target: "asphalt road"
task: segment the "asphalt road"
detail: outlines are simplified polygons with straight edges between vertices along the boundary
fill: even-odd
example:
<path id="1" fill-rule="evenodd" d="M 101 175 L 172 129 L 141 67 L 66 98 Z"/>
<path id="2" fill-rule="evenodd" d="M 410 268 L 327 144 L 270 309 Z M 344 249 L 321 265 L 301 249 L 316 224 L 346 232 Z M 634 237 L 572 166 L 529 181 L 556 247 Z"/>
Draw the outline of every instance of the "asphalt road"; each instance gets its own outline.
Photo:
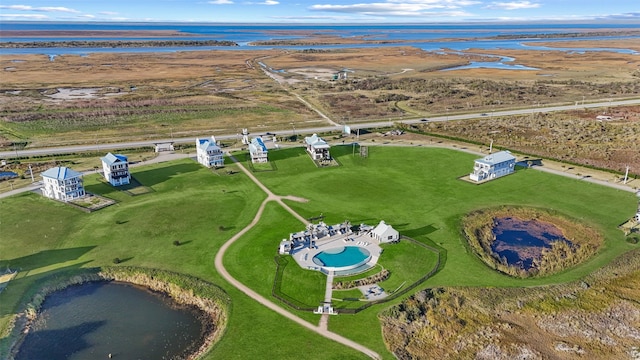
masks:
<path id="1" fill-rule="evenodd" d="M 0 158 L 9 158 L 21 156 L 46 155 L 88 151 L 111 150 L 152 146 L 157 143 L 171 142 L 178 144 L 195 142 L 194 136 L 184 138 L 144 140 L 131 142 L 111 143 L 56 147 L 39 148 L 8 151 L 0 151 Z M 629 105 L 640 105 L 640 98 L 635 99 L 612 101 L 608 100 L 590 103 L 577 102 L 573 105 L 542 107 L 537 106 L 523 109 L 478 113 L 451 115 L 442 115 L 428 118 L 427 121 L 436 122 L 471 119 L 487 117 L 519 115 L 572 110 L 586 108 L 592 108 Z M 261 134 L 268 132 L 276 133 L 281 136 L 287 136 L 297 134 L 309 134 L 343 130 L 342 125 L 327 126 L 286 130 L 265 130 Z M 422 118 L 400 120 L 349 124 L 351 131 L 366 128 L 377 128 L 390 126 L 395 122 L 401 122 L 405 124 L 412 124 L 424 122 Z M 238 134 L 216 135 L 217 140 L 237 139 Z"/>

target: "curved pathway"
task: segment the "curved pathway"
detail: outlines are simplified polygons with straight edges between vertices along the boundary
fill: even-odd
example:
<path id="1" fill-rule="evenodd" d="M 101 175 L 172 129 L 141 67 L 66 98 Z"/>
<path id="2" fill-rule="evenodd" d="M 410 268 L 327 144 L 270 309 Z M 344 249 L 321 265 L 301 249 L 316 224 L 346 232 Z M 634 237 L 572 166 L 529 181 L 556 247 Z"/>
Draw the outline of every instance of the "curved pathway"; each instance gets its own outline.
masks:
<path id="1" fill-rule="evenodd" d="M 252 222 L 224 243 L 216 255 L 215 260 L 215 267 L 221 276 L 236 288 L 261 304 L 298 324 L 327 338 L 352 348 L 363 353 L 373 359 L 381 359 L 380 355 L 368 348 L 338 334 L 328 331 L 325 326 L 316 326 L 302 319 L 259 294 L 231 276 L 224 266 L 223 262 L 224 254 L 230 246 L 258 223 L 268 202 L 273 201 L 277 202 L 298 219 L 305 224 L 309 222 L 294 211 L 282 201 L 282 197 L 275 195 L 268 189 L 249 171 L 230 154 L 229 156 L 247 176 L 259 186 L 267 194 L 267 198 L 261 204 Z"/>

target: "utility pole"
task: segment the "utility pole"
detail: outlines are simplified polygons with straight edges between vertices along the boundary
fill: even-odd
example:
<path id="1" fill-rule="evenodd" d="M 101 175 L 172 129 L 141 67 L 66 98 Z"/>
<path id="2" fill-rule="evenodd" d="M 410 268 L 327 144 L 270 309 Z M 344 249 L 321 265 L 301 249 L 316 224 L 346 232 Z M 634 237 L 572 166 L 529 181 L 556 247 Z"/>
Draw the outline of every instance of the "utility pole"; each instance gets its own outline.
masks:
<path id="1" fill-rule="evenodd" d="M 29 165 L 30 174 L 31 178 L 33 184 L 35 182 L 32 168 L 31 164 L 29 164 Z"/>
<path id="2" fill-rule="evenodd" d="M 626 169 L 624 179 L 623 184 L 626 184 L 628 179 L 628 175 L 630 167 L 629 165 L 626 165 Z"/>

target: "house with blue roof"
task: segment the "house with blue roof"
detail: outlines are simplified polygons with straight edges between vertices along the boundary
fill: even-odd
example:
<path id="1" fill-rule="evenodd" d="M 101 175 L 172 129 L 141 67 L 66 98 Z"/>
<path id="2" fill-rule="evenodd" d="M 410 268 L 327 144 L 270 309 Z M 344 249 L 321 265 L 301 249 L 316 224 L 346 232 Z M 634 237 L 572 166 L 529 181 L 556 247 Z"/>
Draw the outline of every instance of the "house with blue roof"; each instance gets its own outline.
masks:
<path id="1" fill-rule="evenodd" d="M 45 171 L 41 174 L 43 181 L 42 194 L 47 197 L 53 199 L 66 202 L 82 198 L 86 195 L 83 184 L 82 174 L 66 167 L 55 167 Z"/>
<path id="2" fill-rule="evenodd" d="M 251 158 L 252 163 L 263 163 L 268 162 L 268 150 L 261 137 L 254 137 L 249 145 L 249 151 Z"/>
<path id="3" fill-rule="evenodd" d="M 490 154 L 483 158 L 475 160 L 473 172 L 470 175 L 470 180 L 478 182 L 494 179 L 498 177 L 505 176 L 514 172 L 515 168 L 516 158 L 508 151 L 501 151 L 493 154 Z"/>
<path id="4" fill-rule="evenodd" d="M 214 167 L 218 168 L 224 166 L 224 155 L 222 149 L 217 145 L 214 135 L 209 139 L 204 139 L 196 138 L 196 143 L 197 161 L 201 164 L 209 168 Z"/>
<path id="5" fill-rule="evenodd" d="M 106 156 L 101 158 L 103 170 L 104 177 L 112 186 L 116 186 L 125 185 L 130 183 L 131 177 L 129 170 L 128 158 L 125 155 L 108 153 Z"/>
<path id="6" fill-rule="evenodd" d="M 305 137 L 306 150 L 313 160 L 327 160 L 331 159 L 329 150 L 331 146 L 324 140 L 316 134 L 314 134 L 310 137 Z"/>

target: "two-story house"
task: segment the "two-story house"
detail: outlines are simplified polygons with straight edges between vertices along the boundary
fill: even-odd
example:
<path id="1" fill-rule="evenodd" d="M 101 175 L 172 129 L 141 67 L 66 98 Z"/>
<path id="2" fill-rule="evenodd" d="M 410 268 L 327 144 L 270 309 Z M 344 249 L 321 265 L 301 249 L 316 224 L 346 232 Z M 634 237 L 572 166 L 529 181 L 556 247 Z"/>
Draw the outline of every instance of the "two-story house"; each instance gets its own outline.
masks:
<path id="1" fill-rule="evenodd" d="M 214 135 L 209 139 L 201 139 L 197 138 L 196 143 L 197 161 L 201 164 L 209 168 L 214 167 L 224 167 L 224 154 L 220 147 L 217 145 Z"/>
<path id="2" fill-rule="evenodd" d="M 310 137 L 305 137 L 306 150 L 313 160 L 326 160 L 330 159 L 330 145 L 316 134 L 314 134 Z"/>
<path id="3" fill-rule="evenodd" d="M 477 182 L 488 180 L 514 173 L 515 169 L 516 158 L 508 151 L 500 151 L 480 159 L 475 160 L 473 172 L 470 175 L 470 179 Z"/>
<path id="4" fill-rule="evenodd" d="M 263 163 L 268 162 L 268 150 L 261 137 L 254 137 L 249 145 L 249 150 L 251 158 L 252 163 Z"/>
<path id="5" fill-rule="evenodd" d="M 83 185 L 83 181 L 81 173 L 65 167 L 55 167 L 45 171 L 41 174 L 43 181 L 42 194 L 47 197 L 65 202 L 81 198 L 85 196 L 85 191 Z"/>
<path id="6" fill-rule="evenodd" d="M 112 186 L 116 186 L 125 185 L 130 183 L 131 177 L 129 170 L 128 158 L 125 155 L 108 153 L 106 156 L 101 158 L 104 177 Z"/>

